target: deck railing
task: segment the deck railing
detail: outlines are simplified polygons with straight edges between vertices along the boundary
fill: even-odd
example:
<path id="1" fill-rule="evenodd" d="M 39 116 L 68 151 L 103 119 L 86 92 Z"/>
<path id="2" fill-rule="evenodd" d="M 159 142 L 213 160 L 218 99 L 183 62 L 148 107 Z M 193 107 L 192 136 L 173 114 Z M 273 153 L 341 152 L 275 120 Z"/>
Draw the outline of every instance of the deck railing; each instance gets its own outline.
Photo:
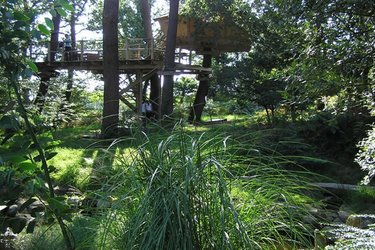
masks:
<path id="1" fill-rule="evenodd" d="M 54 62 L 77 61 L 99 61 L 103 59 L 103 42 L 100 40 L 81 40 L 72 45 L 70 49 L 65 48 L 64 42 L 59 42 L 55 44 L 48 42 L 44 42 L 31 45 L 29 51 L 29 55 L 35 62 Z M 156 51 L 153 40 L 149 40 L 140 38 L 135 38 L 131 39 L 127 39 L 123 42 L 119 43 L 119 60 L 154 60 Z"/>
<path id="2" fill-rule="evenodd" d="M 72 43 L 72 47 L 68 50 L 64 47 L 64 42 L 60 42 L 52 45 L 50 42 L 41 42 L 30 46 L 29 51 L 29 56 L 36 62 L 74 62 L 95 61 L 99 61 L 103 60 L 103 40 L 82 40 Z M 119 61 L 132 60 L 162 60 L 164 56 L 164 50 L 156 47 L 154 41 L 151 39 L 135 38 L 127 39 L 119 43 Z M 177 49 L 175 61 L 178 63 L 187 64 L 191 65 L 192 59 L 192 52 Z"/>

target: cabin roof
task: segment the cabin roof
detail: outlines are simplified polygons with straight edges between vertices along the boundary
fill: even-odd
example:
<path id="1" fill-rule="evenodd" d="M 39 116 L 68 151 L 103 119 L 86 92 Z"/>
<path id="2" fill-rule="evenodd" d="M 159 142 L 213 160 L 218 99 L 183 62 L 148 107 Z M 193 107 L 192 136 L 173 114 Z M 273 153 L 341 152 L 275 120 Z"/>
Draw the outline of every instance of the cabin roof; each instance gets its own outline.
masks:
<path id="1" fill-rule="evenodd" d="M 238 52 L 249 51 L 251 47 L 251 41 L 247 32 L 242 28 L 230 21 L 208 22 L 194 18 L 180 15 L 178 21 L 176 47 L 195 51 L 199 54 L 217 54 L 225 52 Z M 165 36 L 167 35 L 169 16 L 163 16 L 155 19 L 155 20 L 159 22 L 161 29 Z"/>

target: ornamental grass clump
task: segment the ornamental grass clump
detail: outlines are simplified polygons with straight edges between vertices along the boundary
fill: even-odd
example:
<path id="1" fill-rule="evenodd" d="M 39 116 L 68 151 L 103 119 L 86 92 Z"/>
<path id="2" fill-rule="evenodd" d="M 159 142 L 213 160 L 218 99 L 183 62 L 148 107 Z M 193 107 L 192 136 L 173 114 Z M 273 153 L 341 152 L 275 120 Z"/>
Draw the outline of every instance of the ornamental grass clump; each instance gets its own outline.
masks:
<path id="1" fill-rule="evenodd" d="M 234 155 L 242 150 L 235 149 L 237 144 L 234 140 L 218 136 L 208 139 L 203 136 L 196 138 L 183 131 L 178 131 L 156 145 L 147 143 L 139 147 L 136 164 L 138 169 L 142 169 L 143 180 L 146 186 L 140 194 L 136 208 L 125 216 L 121 239 L 117 248 L 126 249 L 272 249 L 281 246 L 310 246 L 310 229 L 300 221 L 303 217 L 309 215 L 308 208 L 312 204 L 312 200 L 303 194 L 301 190 L 307 190 L 302 178 L 297 177 L 295 173 L 289 173 L 280 169 L 276 160 L 269 165 L 265 165 L 263 160 L 249 162 L 245 156 Z M 280 162 L 291 162 L 277 156 Z M 235 169 L 236 175 L 232 174 L 231 169 Z"/>

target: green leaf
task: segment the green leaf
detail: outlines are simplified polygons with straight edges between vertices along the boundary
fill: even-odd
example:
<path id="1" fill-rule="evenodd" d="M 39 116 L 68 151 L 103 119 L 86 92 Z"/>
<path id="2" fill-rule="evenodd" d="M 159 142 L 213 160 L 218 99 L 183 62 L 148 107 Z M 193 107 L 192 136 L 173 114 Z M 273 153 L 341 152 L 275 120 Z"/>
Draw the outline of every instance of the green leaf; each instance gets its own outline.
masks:
<path id="1" fill-rule="evenodd" d="M 35 63 L 30 60 L 27 60 L 26 62 L 29 68 L 35 73 L 39 72 L 38 71 L 38 68 Z"/>
<path id="2" fill-rule="evenodd" d="M 18 11 L 15 11 L 13 14 L 15 19 L 19 21 L 24 21 L 26 22 L 30 20 L 30 18 L 22 13 Z"/>
<path id="3" fill-rule="evenodd" d="M 46 26 L 42 24 L 38 24 L 38 25 L 37 27 L 39 31 L 43 34 L 48 36 L 49 34 L 50 36 L 50 32 Z"/>
<path id="4" fill-rule="evenodd" d="M 20 126 L 20 125 L 16 117 L 17 116 L 11 115 L 4 115 L 0 120 L 0 129 L 9 129 L 18 130 Z"/>
<path id="5" fill-rule="evenodd" d="M 7 161 L 14 163 L 20 163 L 26 160 L 25 159 L 22 155 L 16 154 L 18 155 L 15 155 L 8 159 L 10 160 Z"/>
<path id="6" fill-rule="evenodd" d="M 57 197 L 53 198 L 49 198 L 47 201 L 49 205 L 50 209 L 51 209 L 57 213 L 60 214 L 69 209 L 69 207 L 66 203 L 65 205 L 65 198 L 63 197 Z"/>
<path id="7" fill-rule="evenodd" d="M 67 17 L 67 14 L 63 8 L 59 7 L 57 8 L 56 9 L 56 10 L 58 13 L 59 14 L 63 17 Z"/>
<path id="8" fill-rule="evenodd" d="M 49 11 L 52 16 L 55 17 L 57 14 L 57 12 L 53 9 L 52 9 Z"/>
<path id="9" fill-rule="evenodd" d="M 37 165 L 29 160 L 25 160 L 27 161 L 24 161 L 20 163 L 18 164 L 20 165 L 18 165 L 21 170 L 26 171 L 32 171 L 36 169 L 37 167 L 38 169 Z"/>
<path id="10" fill-rule="evenodd" d="M 51 29 L 49 30 L 54 30 L 54 27 L 53 22 L 50 18 L 46 17 L 45 20 L 46 25 Z"/>
<path id="11" fill-rule="evenodd" d="M 69 11 L 73 12 L 74 10 L 73 6 L 67 2 L 64 1 L 64 3 L 62 0 L 61 4 L 63 8 Z"/>
<path id="12" fill-rule="evenodd" d="M 29 38 L 29 33 L 23 30 L 15 30 L 13 33 L 15 37 L 21 38 L 21 39 L 25 40 Z"/>

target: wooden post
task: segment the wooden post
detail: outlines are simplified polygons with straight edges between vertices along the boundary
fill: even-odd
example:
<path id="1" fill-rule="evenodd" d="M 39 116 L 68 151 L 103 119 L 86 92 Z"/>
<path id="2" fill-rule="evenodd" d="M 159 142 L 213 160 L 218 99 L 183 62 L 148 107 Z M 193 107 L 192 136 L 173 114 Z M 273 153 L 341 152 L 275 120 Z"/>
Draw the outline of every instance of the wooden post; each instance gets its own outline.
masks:
<path id="1" fill-rule="evenodd" d="M 81 40 L 80 43 L 80 52 L 81 50 L 80 55 L 81 61 L 83 61 L 83 57 L 84 49 L 83 40 Z"/>
<path id="2" fill-rule="evenodd" d="M 158 111 L 158 119 L 161 120 L 162 118 L 162 104 L 163 106 L 162 100 L 163 100 L 162 96 L 163 92 L 162 94 L 162 88 L 161 83 L 163 82 L 164 84 L 164 76 L 162 75 L 160 75 L 159 83 L 158 88 L 159 86 L 159 95 L 158 104 L 159 102 Z"/>
<path id="3" fill-rule="evenodd" d="M 48 44 L 48 48 L 47 61 L 50 62 L 51 62 L 51 47 L 49 42 Z"/>
<path id="4" fill-rule="evenodd" d="M 181 48 L 179 48 L 178 53 L 178 63 L 181 63 Z"/>
<path id="5" fill-rule="evenodd" d="M 137 74 L 136 78 L 138 81 L 137 87 L 136 85 L 134 88 L 134 90 L 133 90 L 136 97 L 136 102 L 137 114 L 140 115 L 141 115 L 141 111 L 143 99 L 142 89 L 143 85 L 143 83 L 142 79 L 143 73 L 142 71 L 138 71 Z"/>
<path id="6" fill-rule="evenodd" d="M 154 60 L 154 41 L 152 38 L 150 41 L 150 52 L 151 60 Z"/>
<path id="7" fill-rule="evenodd" d="M 125 42 L 125 60 L 129 60 L 128 44 L 128 39 L 126 39 Z"/>

